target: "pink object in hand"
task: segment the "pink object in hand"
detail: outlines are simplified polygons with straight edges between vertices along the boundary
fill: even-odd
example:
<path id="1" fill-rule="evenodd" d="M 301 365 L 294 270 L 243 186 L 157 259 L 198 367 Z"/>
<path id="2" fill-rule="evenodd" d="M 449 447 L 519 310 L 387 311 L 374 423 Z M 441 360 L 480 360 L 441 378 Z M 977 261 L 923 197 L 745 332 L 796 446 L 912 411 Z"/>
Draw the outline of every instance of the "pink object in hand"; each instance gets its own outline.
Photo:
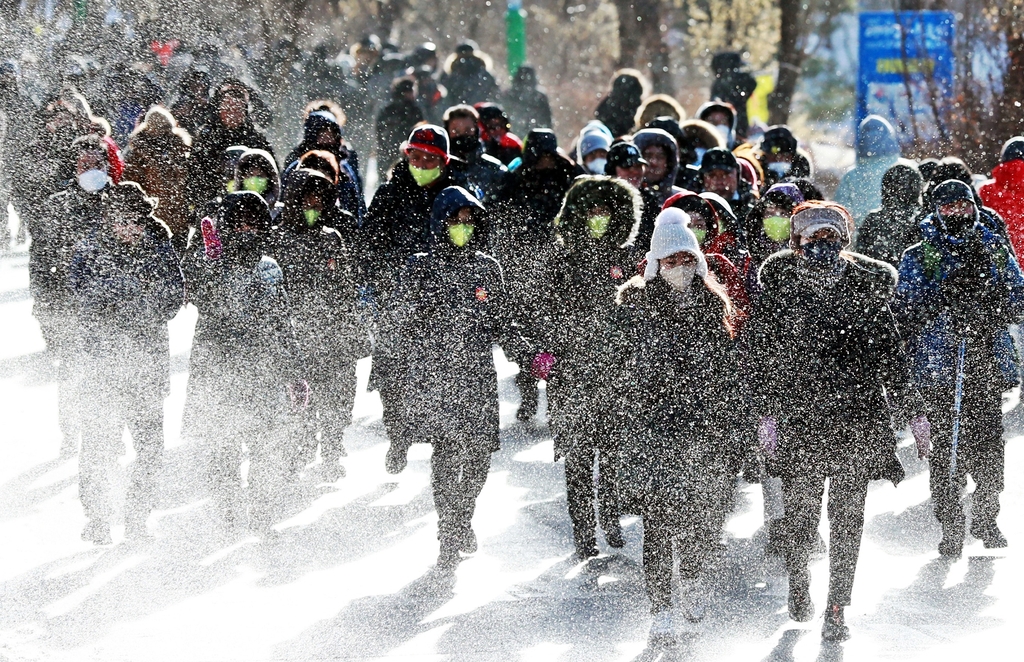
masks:
<path id="1" fill-rule="evenodd" d="M 920 415 L 911 420 L 910 426 L 917 446 L 919 460 L 928 457 L 930 453 L 930 434 L 931 426 L 925 415 Z"/>
<path id="2" fill-rule="evenodd" d="M 531 363 L 530 372 L 531 376 L 539 380 L 547 380 L 550 375 L 556 359 L 551 353 L 543 352 L 536 355 Z"/>
<path id="3" fill-rule="evenodd" d="M 760 418 L 757 429 L 758 441 L 765 455 L 770 458 L 775 458 L 778 442 L 777 422 L 775 418 L 770 416 Z"/>
<path id="4" fill-rule="evenodd" d="M 206 257 L 215 260 L 220 258 L 223 252 L 222 244 L 217 231 L 211 218 L 205 216 L 201 221 L 201 229 Z"/>
<path id="5" fill-rule="evenodd" d="M 310 392 L 310 388 L 306 380 L 301 380 L 287 384 L 287 389 L 292 408 L 294 412 L 301 412 L 306 410 L 309 404 Z"/>

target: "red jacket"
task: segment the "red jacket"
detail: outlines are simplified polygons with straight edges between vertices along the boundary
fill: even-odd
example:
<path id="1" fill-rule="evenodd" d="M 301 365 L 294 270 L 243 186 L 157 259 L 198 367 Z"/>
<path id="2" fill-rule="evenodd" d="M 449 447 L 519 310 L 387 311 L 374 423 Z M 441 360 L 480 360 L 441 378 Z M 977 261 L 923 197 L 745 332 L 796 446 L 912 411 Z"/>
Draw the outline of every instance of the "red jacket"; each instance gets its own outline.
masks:
<path id="1" fill-rule="evenodd" d="M 998 212 L 1006 224 L 1007 232 L 1014 249 L 1018 256 L 1024 255 L 1024 160 L 1014 160 L 997 165 L 992 172 L 993 180 L 981 187 L 979 193 L 984 205 Z"/>

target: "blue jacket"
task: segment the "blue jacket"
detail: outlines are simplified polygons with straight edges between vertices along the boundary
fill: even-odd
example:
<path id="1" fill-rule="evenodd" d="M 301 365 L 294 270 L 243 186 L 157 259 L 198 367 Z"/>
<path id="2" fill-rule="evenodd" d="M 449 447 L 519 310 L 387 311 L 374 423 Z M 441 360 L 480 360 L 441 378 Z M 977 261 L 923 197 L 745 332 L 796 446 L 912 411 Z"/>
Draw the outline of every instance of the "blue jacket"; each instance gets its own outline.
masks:
<path id="1" fill-rule="evenodd" d="M 922 241 L 910 247 L 904 252 L 900 265 L 895 307 L 909 345 L 909 351 L 913 358 L 915 379 L 919 386 L 952 386 L 955 381 L 958 328 L 968 325 L 974 327 L 969 335 L 973 345 L 984 344 L 983 359 L 1004 378 L 1008 387 L 1018 383 L 1018 356 L 1007 327 L 1024 319 L 1024 275 L 1007 242 L 978 221 L 974 228 L 988 259 L 984 270 L 978 273 L 983 277 L 984 288 L 969 296 L 955 290 L 955 276 L 965 268 L 964 259 L 953 253 L 970 240 L 951 238 L 940 230 L 933 216 L 929 216 L 921 222 Z"/>

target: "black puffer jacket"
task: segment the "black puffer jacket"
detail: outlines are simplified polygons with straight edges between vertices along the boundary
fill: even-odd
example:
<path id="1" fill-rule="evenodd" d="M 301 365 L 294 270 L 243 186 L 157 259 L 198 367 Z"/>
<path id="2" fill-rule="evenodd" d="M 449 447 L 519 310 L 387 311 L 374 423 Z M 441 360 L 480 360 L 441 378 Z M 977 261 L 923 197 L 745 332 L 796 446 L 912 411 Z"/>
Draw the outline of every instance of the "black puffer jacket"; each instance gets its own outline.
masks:
<path id="1" fill-rule="evenodd" d="M 620 495 L 625 511 L 643 514 L 653 511 L 682 514 L 691 501 L 701 495 L 713 502 L 720 498 L 713 485 L 721 486 L 727 470 L 742 453 L 731 434 L 742 412 L 736 346 L 725 323 L 726 313 L 724 301 L 696 278 L 691 291 L 692 298 L 684 307 L 664 280 L 658 277 L 646 283 L 638 276 L 622 289 L 619 300 L 630 341 L 629 379 L 626 395 L 629 431 L 620 450 Z"/>
<path id="2" fill-rule="evenodd" d="M 841 253 L 838 272 L 824 274 L 812 269 L 804 258 L 788 249 L 771 256 L 762 266 L 759 279 L 762 290 L 743 333 L 748 343 L 750 383 L 756 414 L 776 417 L 779 424 L 779 447 L 776 461 L 769 464 L 770 472 L 785 476 L 820 469 L 828 473 L 853 465 L 864 466 L 871 478 L 899 481 L 904 473 L 895 456 L 895 437 L 890 419 L 901 425 L 925 409 L 913 384 L 909 360 L 904 353 L 890 304 L 896 284 L 896 271 L 887 264 L 853 253 Z"/>
<path id="3" fill-rule="evenodd" d="M 379 288 L 386 288 L 390 281 L 390 276 L 394 269 L 404 264 L 410 255 L 427 251 L 431 244 L 430 221 L 432 207 L 437 196 L 448 186 L 465 186 L 465 181 L 457 174 L 446 168 L 441 177 L 429 186 L 423 187 L 418 186 L 410 173 L 407 160 L 402 160 L 393 170 L 390 180 L 378 188 L 365 218 L 361 232 L 365 242 L 370 280 Z"/>
<path id="4" fill-rule="evenodd" d="M 359 265 L 354 254 L 334 225 L 348 218 L 334 206 L 333 188 L 319 187 L 326 208 L 318 220 L 310 225 L 302 215 L 302 193 L 311 188 L 301 180 L 309 175 L 299 169 L 280 218 L 281 230 L 274 248 L 274 256 L 282 270 L 287 291 L 290 315 L 311 383 L 323 379 L 337 378 L 339 366 L 346 366 L 370 352 L 367 331 L 358 314 Z"/>
<path id="5" fill-rule="evenodd" d="M 69 268 L 76 245 L 102 227 L 102 193 L 90 193 L 81 189 L 76 183 L 72 183 L 62 192 L 52 195 L 43 206 L 41 215 L 28 217 L 29 226 L 32 239 L 29 250 L 30 291 L 33 297 L 33 313 L 42 324 L 48 321 L 59 323 L 63 320 L 74 320 L 77 309 L 70 287 Z"/>
<path id="6" fill-rule="evenodd" d="M 857 235 L 857 251 L 863 254 L 898 267 L 904 250 L 921 240 L 919 221 L 922 210 L 921 196 L 923 187 L 923 179 L 917 169 L 910 165 L 900 163 L 887 170 L 882 179 L 882 207 L 869 213 Z"/>
<path id="7" fill-rule="evenodd" d="M 444 224 L 452 205 L 439 205 L 432 224 L 430 251 L 415 256 L 399 270 L 395 287 L 384 302 L 380 325 L 381 339 L 377 354 L 389 364 L 398 391 L 396 398 L 414 425 L 409 428 L 417 438 L 408 441 L 429 441 L 440 429 L 480 441 L 496 451 L 498 442 L 498 391 L 491 346 L 496 342 L 513 349 L 522 341 L 512 322 L 510 304 L 498 262 L 480 250 L 488 244 L 486 214 L 478 214 L 475 233 L 469 243 L 460 249 L 449 242 Z M 475 206 L 470 201 L 462 206 Z"/>
<path id="8" fill-rule="evenodd" d="M 537 268 L 535 286 L 519 293 L 517 309 L 528 326 L 526 335 L 557 358 L 549 384 L 549 416 L 556 431 L 556 448 L 564 449 L 567 442 L 572 443 L 571 434 L 559 434 L 556 430 L 570 431 L 575 428 L 577 419 L 620 406 L 626 340 L 616 322 L 616 291 L 635 271 L 630 244 L 636 236 L 640 213 L 640 199 L 636 189 L 617 179 L 601 176 L 583 176 L 570 188 L 556 223 L 557 245 Z M 594 209 L 604 210 L 611 216 L 607 231 L 599 237 L 592 236 L 587 220 Z"/>
<path id="9" fill-rule="evenodd" d="M 112 379 L 139 392 L 162 398 L 170 393 L 170 355 L 167 323 L 184 304 L 184 280 L 168 233 L 149 218 L 138 221 L 146 229 L 135 246 L 127 246 L 108 234 L 108 230 L 98 229 L 88 238 L 78 243 L 69 269 L 70 287 L 73 293 L 81 331 L 84 366 L 89 379 Z"/>
<path id="10" fill-rule="evenodd" d="M 195 305 L 199 312 L 190 359 L 185 428 L 187 434 L 199 436 L 238 433 L 232 428 L 241 416 L 255 424 L 265 423 L 284 414 L 288 406 L 288 385 L 304 378 L 304 369 L 293 331 L 283 273 L 275 260 L 265 255 L 242 256 L 234 254 L 230 238 L 245 197 L 259 197 L 247 192 L 226 195 L 216 221 L 224 253 L 197 251 L 182 265 L 187 285 L 187 300 Z M 267 211 L 266 226 L 262 232 L 269 232 L 269 215 Z"/>

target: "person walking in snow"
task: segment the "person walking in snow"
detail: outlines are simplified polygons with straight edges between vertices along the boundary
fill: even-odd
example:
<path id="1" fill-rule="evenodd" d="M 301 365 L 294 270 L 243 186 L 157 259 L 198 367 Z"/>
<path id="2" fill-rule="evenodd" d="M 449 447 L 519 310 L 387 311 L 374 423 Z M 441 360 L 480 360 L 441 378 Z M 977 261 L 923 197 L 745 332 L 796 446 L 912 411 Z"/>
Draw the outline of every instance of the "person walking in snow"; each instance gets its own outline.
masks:
<path id="1" fill-rule="evenodd" d="M 322 476 L 330 482 L 345 474 L 339 460 L 346 454 L 343 444 L 343 431 L 351 423 L 356 387 L 356 360 L 368 354 L 368 334 L 358 317 L 357 266 L 352 252 L 337 228 L 348 222 L 347 213 L 338 208 L 335 184 L 320 172 L 300 168 L 292 173 L 280 217 L 280 230 L 273 252 L 283 272 L 296 339 L 303 358 L 311 391 L 305 438 L 298 449 L 297 469 L 313 461 L 319 444 Z"/>
<path id="2" fill-rule="evenodd" d="M 620 548 L 625 545 L 619 520 L 616 472 L 619 444 L 623 433 L 622 420 L 626 344 L 620 327 L 616 322 L 615 291 L 636 272 L 632 246 L 640 224 L 641 201 L 636 188 L 616 178 L 586 175 L 576 178 L 554 223 L 559 241 L 533 275 L 534 288 L 528 288 L 518 304 L 523 317 L 531 321 L 527 333 L 555 362 L 545 370 L 534 362 L 534 376 L 548 379 L 549 424 L 554 434 L 556 460 L 564 457 L 567 498 L 577 556 L 583 560 L 597 555 L 596 533 L 599 520 L 609 547 Z M 595 460 L 600 468 L 596 500 L 593 477 Z"/>
<path id="3" fill-rule="evenodd" d="M 213 223 L 203 223 L 203 247 L 182 264 L 186 276 L 188 300 L 200 311 L 192 346 L 188 391 L 192 397 L 188 407 L 199 422 L 197 433 L 209 455 L 209 470 L 215 502 L 228 529 L 249 527 L 257 531 L 267 531 L 273 522 L 288 459 L 293 455 L 290 446 L 295 415 L 304 411 L 310 397 L 299 350 L 294 337 L 283 273 L 275 260 L 265 254 L 272 228 L 269 207 L 256 192 L 242 191 L 225 195 Z M 244 444 L 251 456 L 248 497 L 242 492 L 241 468 Z"/>
<path id="4" fill-rule="evenodd" d="M 137 183 L 127 182 L 112 187 L 102 195 L 102 221 L 76 246 L 68 272 L 81 332 L 81 355 L 79 363 L 83 393 L 83 420 L 79 475 L 80 495 L 88 521 L 81 537 L 97 544 L 110 544 L 111 507 L 108 474 L 124 448 L 120 437 L 127 426 L 137 455 L 131 473 L 125 509 L 126 538 L 139 539 L 147 536 L 146 521 L 153 506 L 155 486 L 163 449 L 163 401 L 170 393 L 170 353 L 167 323 L 184 304 L 184 282 L 168 227 L 152 216 L 157 202 L 147 197 Z"/>
<path id="5" fill-rule="evenodd" d="M 398 270 L 415 254 L 427 251 L 431 245 L 431 212 L 438 195 L 447 187 L 465 184 L 465 180 L 450 168 L 450 145 L 448 133 L 441 126 L 425 125 L 413 130 L 406 142 L 405 157 L 392 171 L 392 177 L 376 191 L 362 228 L 363 247 L 367 262 L 363 267 L 369 287 L 365 296 L 378 303 L 388 297 Z M 414 436 L 416 424 L 405 416 L 397 398 L 401 382 L 402 368 L 385 355 L 374 355 L 371 380 L 379 388 L 384 411 L 383 418 L 391 446 L 386 459 L 387 471 L 397 474 L 404 469 L 408 450 Z M 386 330 L 380 329 L 381 340 L 386 343 Z"/>
<path id="6" fill-rule="evenodd" d="M 673 638 L 672 584 L 674 551 L 678 554 L 683 616 L 692 623 L 704 618 L 711 581 L 709 569 L 718 556 L 727 512 L 722 508 L 727 490 L 732 490 L 727 459 L 735 453 L 736 412 L 741 410 L 737 358 L 730 321 L 734 310 L 724 287 L 711 273 L 684 211 L 672 207 L 658 215 L 644 274 L 633 278 L 619 290 L 618 299 L 629 334 L 631 385 L 627 392 L 627 432 L 620 450 L 619 489 L 622 511 L 640 514 L 643 519 L 643 567 L 653 620 L 651 639 Z"/>
<path id="7" fill-rule="evenodd" d="M 510 318 L 511 309 L 498 261 L 482 251 L 489 245 L 490 220 L 481 203 L 463 187 L 447 187 L 438 195 L 432 207 L 429 251 L 415 256 L 398 271 L 395 287 L 383 304 L 381 356 L 386 356 L 390 366 L 401 366 L 392 395 L 412 424 L 408 433 L 432 445 L 431 474 L 434 502 L 438 514 L 439 566 L 448 569 L 458 562 L 461 553 L 474 553 L 478 542 L 471 524 L 477 498 L 486 480 L 491 453 L 498 449 L 499 430 L 497 377 L 492 354 L 493 342 L 512 349 L 518 341 Z"/>
<path id="8" fill-rule="evenodd" d="M 921 458 L 929 449 L 925 405 L 914 386 L 890 304 L 896 285 L 896 272 L 890 265 L 847 251 L 853 227 L 851 215 L 836 203 L 808 202 L 797 207 L 791 219 L 791 248 L 768 257 L 760 271 L 760 292 L 745 330 L 749 353 L 748 380 L 759 421 L 757 431 L 769 473 L 781 477 L 787 530 L 786 565 L 789 576 L 789 615 L 797 622 L 813 618 L 808 561 L 818 531 L 825 480 L 829 478 L 828 511 L 830 529 L 828 598 L 822 635 L 825 640 L 841 641 L 849 636 L 843 609 L 850 604 L 861 539 L 868 482 L 882 478 L 897 483 L 905 476 L 895 452 L 896 444 L 890 417 L 903 424 L 910 420 Z"/>
<path id="9" fill-rule="evenodd" d="M 1004 448 L 1001 405 L 1002 393 L 1018 385 L 1017 355 L 1007 327 L 1024 319 L 1024 276 L 1008 242 L 981 222 L 972 189 L 961 181 L 949 180 L 937 185 L 931 194 L 932 212 L 921 224 L 923 240 L 906 250 L 900 264 L 896 306 L 915 361 L 914 376 L 925 400 L 935 431 L 935 447 L 930 459 L 930 486 L 935 514 L 943 529 L 938 552 L 952 558 L 961 556 L 965 533 L 965 513 L 961 501 L 968 473 L 975 481 L 970 532 L 988 548 L 1004 548 L 1008 543 L 995 522 L 999 512 L 999 496 L 1004 486 Z"/>

